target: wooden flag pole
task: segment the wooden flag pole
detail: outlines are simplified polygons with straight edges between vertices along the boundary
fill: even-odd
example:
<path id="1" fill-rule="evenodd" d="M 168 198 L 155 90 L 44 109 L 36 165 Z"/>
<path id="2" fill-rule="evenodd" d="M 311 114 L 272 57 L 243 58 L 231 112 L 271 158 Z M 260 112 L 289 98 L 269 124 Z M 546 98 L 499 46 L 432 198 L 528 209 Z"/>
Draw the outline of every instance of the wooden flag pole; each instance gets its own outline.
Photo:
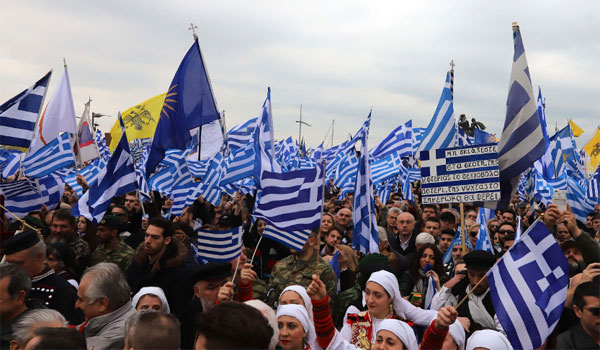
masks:
<path id="1" fill-rule="evenodd" d="M 468 299 L 469 296 L 473 293 L 475 289 L 482 281 L 487 279 L 487 275 L 484 275 L 470 290 L 463 298 L 455 307 L 455 309 L 457 309 L 462 305 L 464 301 Z"/>
<path id="2" fill-rule="evenodd" d="M 466 240 L 465 237 L 465 218 L 464 207 L 464 203 L 460 203 L 460 211 L 461 231 L 461 236 L 462 244 L 463 256 L 467 254 Z"/>

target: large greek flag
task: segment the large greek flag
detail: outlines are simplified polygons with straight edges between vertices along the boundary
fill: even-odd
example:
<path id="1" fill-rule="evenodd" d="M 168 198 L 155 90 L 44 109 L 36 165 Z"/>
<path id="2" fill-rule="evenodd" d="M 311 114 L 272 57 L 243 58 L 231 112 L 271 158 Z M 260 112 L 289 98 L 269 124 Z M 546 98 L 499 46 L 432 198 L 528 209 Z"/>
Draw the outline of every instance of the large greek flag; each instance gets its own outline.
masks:
<path id="1" fill-rule="evenodd" d="M 490 270 L 487 274 L 493 304 L 498 318 L 512 345 L 516 349 L 534 349 L 540 347 L 551 333 L 558 322 L 564 307 L 569 281 L 569 268 L 565 257 L 549 229 L 541 221 L 536 221 L 522 236 L 520 241 L 516 242 Z"/>
<path id="2" fill-rule="evenodd" d="M 130 155 L 129 148 L 123 125 L 122 124 L 123 134 L 118 145 L 108 162 L 105 168 L 99 173 L 98 178 L 90 187 L 88 191 L 81 197 L 71 211 L 74 216 L 83 216 L 95 223 L 99 222 L 115 197 L 137 189 L 137 181 L 135 171 L 135 167 Z M 119 114 L 119 119 L 122 121 Z"/>
<path id="3" fill-rule="evenodd" d="M 416 153 L 420 155 L 420 151 L 433 149 L 448 148 L 454 146 L 456 137 L 456 129 L 454 117 L 452 89 L 453 87 L 453 70 L 447 72 L 445 84 L 438 105 L 431 121 L 426 129 L 423 133 L 421 141 Z"/>
<path id="4" fill-rule="evenodd" d="M 595 212 L 594 211 L 595 202 L 586 196 L 586 189 L 579 184 L 576 180 L 568 176 L 567 201 L 576 219 L 585 224 L 586 220 L 587 214 Z"/>
<path id="5" fill-rule="evenodd" d="M 57 176 L 50 175 L 39 179 L 28 179 L 11 182 L 0 182 L 0 194 L 5 196 L 4 204 L 7 209 L 18 217 L 23 219 L 30 211 L 40 210 L 44 203 L 50 209 L 54 209 L 60 203 L 64 190 L 64 182 Z M 6 213 L 6 217 L 11 220 L 14 219 L 10 214 Z"/>
<path id="6" fill-rule="evenodd" d="M 22 163 L 25 173 L 28 177 L 37 178 L 45 176 L 51 173 L 73 165 L 75 162 L 75 157 L 71 143 L 69 133 L 64 133 L 59 136 L 32 154 L 28 154 L 24 159 Z"/>
<path id="7" fill-rule="evenodd" d="M 516 192 L 518 186 L 520 174 L 528 168 L 538 159 L 542 156 L 545 150 L 545 144 L 530 76 L 530 71 L 528 67 L 520 31 L 518 25 L 513 24 L 514 52 L 510 86 L 507 101 L 506 117 L 502 134 L 499 145 L 499 164 L 501 187 L 501 199 L 497 204 L 498 209 L 506 207 Z"/>
<path id="8" fill-rule="evenodd" d="M 297 251 L 301 251 L 311 233 L 311 230 L 307 230 L 287 231 L 278 229 L 271 225 L 267 224 L 263 233 L 264 236 L 281 243 Z"/>
<path id="9" fill-rule="evenodd" d="M 256 129 L 258 122 L 258 118 L 254 118 L 247 121 L 242 124 L 237 125 L 229 130 L 226 135 L 229 148 L 232 150 L 244 147 L 247 144 L 252 142 L 254 130 Z"/>
<path id="10" fill-rule="evenodd" d="M 413 137 L 412 120 L 410 120 L 393 130 L 386 138 L 370 151 L 370 156 L 373 158 L 382 158 L 393 153 L 397 153 L 401 157 L 406 157 L 410 156 L 414 153 L 413 146 Z"/>
<path id="11" fill-rule="evenodd" d="M 202 230 L 203 229 L 198 230 L 197 247 L 197 253 L 198 257 L 209 261 L 226 262 L 230 261 L 238 257 L 241 253 L 243 226 L 241 226 L 230 230 L 224 231 Z"/>
<path id="12" fill-rule="evenodd" d="M 378 234 L 372 182 L 369 160 L 369 154 L 367 146 L 367 141 L 368 129 L 363 134 L 361 140 L 361 155 L 359 161 L 354 194 L 353 211 L 353 240 L 352 244 L 354 249 L 365 254 L 372 253 L 379 253 L 379 238 Z"/>
<path id="13" fill-rule="evenodd" d="M 221 186 L 227 185 L 242 179 L 250 177 L 253 175 L 255 162 L 255 152 L 253 143 L 248 143 L 240 148 L 233 150 L 224 162 L 223 170 L 223 174 L 220 181 Z"/>
<path id="14" fill-rule="evenodd" d="M 33 85 L 7 101 L 0 106 L 0 147 L 18 149 L 26 152 L 30 145 L 33 135 L 34 130 L 52 72 L 50 71 Z"/>

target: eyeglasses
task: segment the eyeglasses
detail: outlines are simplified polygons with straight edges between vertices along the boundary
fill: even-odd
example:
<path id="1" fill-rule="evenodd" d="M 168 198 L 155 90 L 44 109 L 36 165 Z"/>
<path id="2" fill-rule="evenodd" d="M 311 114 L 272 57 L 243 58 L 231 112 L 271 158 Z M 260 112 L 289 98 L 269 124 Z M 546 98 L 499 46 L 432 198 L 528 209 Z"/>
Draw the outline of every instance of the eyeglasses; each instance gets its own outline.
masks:
<path id="1" fill-rule="evenodd" d="M 501 234 L 513 234 L 516 232 L 512 230 L 498 230 L 497 232 Z"/>
<path id="2" fill-rule="evenodd" d="M 587 308 L 585 307 L 582 309 L 587 310 L 592 314 L 592 315 L 597 317 L 600 316 L 600 308 L 596 307 L 597 308 Z"/>
<path id="3" fill-rule="evenodd" d="M 453 247 L 452 250 L 453 252 L 457 252 L 462 250 L 462 246 L 455 246 L 457 247 Z"/>

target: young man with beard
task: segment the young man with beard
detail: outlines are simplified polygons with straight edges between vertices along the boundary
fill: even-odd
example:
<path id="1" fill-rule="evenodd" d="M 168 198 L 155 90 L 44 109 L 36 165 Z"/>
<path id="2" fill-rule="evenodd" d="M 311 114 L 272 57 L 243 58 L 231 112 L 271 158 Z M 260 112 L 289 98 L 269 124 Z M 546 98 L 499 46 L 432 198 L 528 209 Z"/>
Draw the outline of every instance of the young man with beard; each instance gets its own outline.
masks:
<path id="1" fill-rule="evenodd" d="M 142 287 L 155 286 L 161 287 L 164 291 L 172 313 L 181 319 L 185 303 L 192 295 L 192 280 L 190 276 L 194 268 L 193 264 L 188 264 L 188 250 L 184 243 L 177 239 L 173 239 L 174 228 L 171 222 L 161 217 L 157 217 L 150 220 L 146 233 L 144 243 L 138 247 L 135 258 L 128 270 L 127 277 L 133 293 L 137 293 Z"/>
<path id="2" fill-rule="evenodd" d="M 77 272 L 80 273 L 89 265 L 90 259 L 90 249 L 88 243 L 78 236 L 76 230 L 75 218 L 71 214 L 70 210 L 64 209 L 60 209 L 55 211 L 52 217 L 51 232 L 49 236 L 46 240 L 46 243 L 62 242 L 63 243 L 69 244 L 75 255 L 77 263 Z"/>
<path id="3" fill-rule="evenodd" d="M 572 277 L 577 274 L 583 271 L 585 265 L 582 253 L 580 249 L 577 245 L 572 239 L 567 241 L 563 242 L 560 246 L 566 258 L 569 265 L 569 277 Z"/>

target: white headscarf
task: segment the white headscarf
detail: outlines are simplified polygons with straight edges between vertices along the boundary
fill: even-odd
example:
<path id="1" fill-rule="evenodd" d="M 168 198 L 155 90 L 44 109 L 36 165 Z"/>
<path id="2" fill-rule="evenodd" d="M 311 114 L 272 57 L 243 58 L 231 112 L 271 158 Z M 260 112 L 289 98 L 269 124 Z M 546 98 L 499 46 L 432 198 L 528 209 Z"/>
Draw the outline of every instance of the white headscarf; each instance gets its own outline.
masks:
<path id="1" fill-rule="evenodd" d="M 382 330 L 386 330 L 391 332 L 397 336 L 403 343 L 407 350 L 417 350 L 418 346 L 415 334 L 413 329 L 406 323 L 402 321 L 393 319 L 385 319 L 380 323 L 376 333 L 377 334 Z"/>
<path id="2" fill-rule="evenodd" d="M 310 298 L 307 293 L 305 288 L 299 285 L 293 285 L 286 287 L 281 293 L 279 297 L 279 301 L 281 300 L 281 296 L 288 291 L 292 291 L 297 293 L 298 294 L 299 294 L 303 301 L 308 315 L 312 323 L 313 321 L 313 307 L 312 302 Z"/>
<path id="3" fill-rule="evenodd" d="M 285 305 L 281 305 L 278 307 L 276 315 L 278 320 L 280 316 L 289 316 L 293 317 L 299 321 L 303 327 L 306 334 L 306 339 L 308 344 L 312 347 L 316 340 L 316 333 L 313 322 L 308 318 L 307 312 L 305 308 L 300 305 L 292 304 Z"/>
<path id="4" fill-rule="evenodd" d="M 472 350 L 476 348 L 483 348 L 493 350 L 514 350 L 508 339 L 500 332 L 493 330 L 485 329 L 474 332 L 469 338 L 466 346 L 466 350 Z"/>
<path id="5" fill-rule="evenodd" d="M 367 282 L 374 282 L 382 286 L 392 298 L 392 302 L 393 308 L 397 316 L 399 316 L 402 318 L 406 318 L 404 314 L 404 309 L 402 305 L 403 300 L 399 291 L 399 285 L 397 279 L 393 274 L 389 272 L 384 270 L 380 270 L 371 274 L 371 275 Z"/>
<path id="6" fill-rule="evenodd" d="M 449 326 L 449 333 L 452 338 L 457 345 L 457 350 L 464 350 L 465 346 L 465 341 L 466 335 L 464 329 L 462 325 L 459 321 L 455 321 L 454 323 Z"/>
<path id="7" fill-rule="evenodd" d="M 136 293 L 132 299 L 132 304 L 133 308 L 137 310 L 137 305 L 142 297 L 146 295 L 151 294 L 157 297 L 161 300 L 162 308 L 162 312 L 166 313 L 170 313 L 169 305 L 163 290 L 159 287 L 143 287 Z"/>

